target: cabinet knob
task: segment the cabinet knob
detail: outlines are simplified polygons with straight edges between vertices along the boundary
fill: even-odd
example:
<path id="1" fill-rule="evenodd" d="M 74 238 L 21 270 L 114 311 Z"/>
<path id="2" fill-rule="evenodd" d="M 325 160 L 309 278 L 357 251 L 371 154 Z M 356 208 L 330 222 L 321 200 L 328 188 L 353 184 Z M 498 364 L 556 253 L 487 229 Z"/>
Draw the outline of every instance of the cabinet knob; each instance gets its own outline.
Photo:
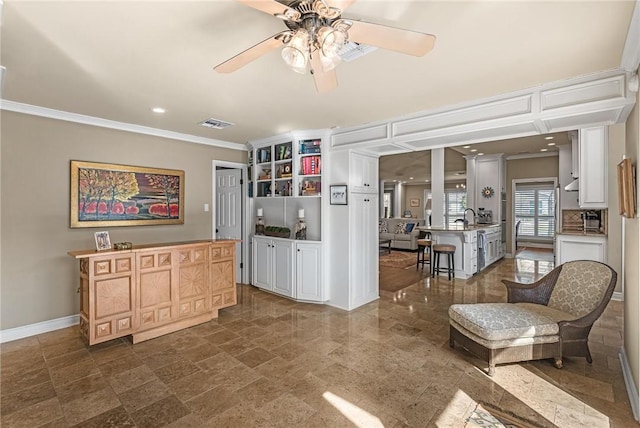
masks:
<path id="1" fill-rule="evenodd" d="M 300 252 L 302 250 L 298 249 L 297 248 L 297 252 Z"/>

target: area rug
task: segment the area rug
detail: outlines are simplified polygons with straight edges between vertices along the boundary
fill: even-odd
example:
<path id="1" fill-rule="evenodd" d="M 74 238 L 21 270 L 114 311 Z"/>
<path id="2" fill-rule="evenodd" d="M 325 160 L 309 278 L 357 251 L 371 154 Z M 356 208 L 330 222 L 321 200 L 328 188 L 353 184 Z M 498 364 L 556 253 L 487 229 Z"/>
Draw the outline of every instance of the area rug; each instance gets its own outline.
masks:
<path id="1" fill-rule="evenodd" d="M 414 266 L 415 268 L 417 257 L 416 253 L 410 252 L 395 251 L 391 251 L 390 255 L 386 253 L 379 256 L 379 262 L 380 266 L 390 267 L 397 268 L 406 268 L 410 266 Z"/>
<path id="2" fill-rule="evenodd" d="M 465 424 L 465 428 L 540 428 L 540 425 L 531 422 L 509 412 L 484 403 L 478 404 Z"/>

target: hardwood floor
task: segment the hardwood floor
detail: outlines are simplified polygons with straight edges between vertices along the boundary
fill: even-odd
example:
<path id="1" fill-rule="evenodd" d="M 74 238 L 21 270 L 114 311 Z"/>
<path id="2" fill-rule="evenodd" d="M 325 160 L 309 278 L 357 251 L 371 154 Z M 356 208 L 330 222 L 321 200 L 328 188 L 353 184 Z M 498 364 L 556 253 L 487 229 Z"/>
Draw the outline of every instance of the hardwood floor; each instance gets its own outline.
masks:
<path id="1" fill-rule="evenodd" d="M 448 348 L 448 307 L 453 303 L 493 302 L 507 300 L 500 279 L 533 280 L 551 270 L 549 262 L 510 259 L 499 262 L 469 280 L 430 278 L 425 274 L 408 286 L 395 292 L 380 291 L 380 299 L 348 313 L 328 306 L 296 303 L 246 285 L 239 286 L 237 306 L 222 310 L 217 320 L 134 345 L 127 338 L 89 347 L 80 339 L 77 326 L 0 345 L 1 427 L 103 427 L 107 426 L 172 427 L 462 427 L 478 403 L 486 403 L 533 421 L 544 427 L 636 427 L 626 392 L 618 356 L 622 340 L 622 302 L 612 301 L 589 335 L 593 364 L 581 358 L 565 359 L 565 367 L 558 371 L 550 361 L 500 365 L 491 379 L 482 372 L 483 363 L 461 348 Z"/>

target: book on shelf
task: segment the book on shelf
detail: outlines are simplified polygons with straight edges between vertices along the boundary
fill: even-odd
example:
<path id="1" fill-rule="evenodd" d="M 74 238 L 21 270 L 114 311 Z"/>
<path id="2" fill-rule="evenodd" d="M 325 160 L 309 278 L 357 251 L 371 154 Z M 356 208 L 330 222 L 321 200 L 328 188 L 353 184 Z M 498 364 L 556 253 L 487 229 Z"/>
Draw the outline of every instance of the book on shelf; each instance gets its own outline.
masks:
<path id="1" fill-rule="evenodd" d="M 284 160 L 291 159 L 291 145 L 289 144 L 285 144 L 277 146 L 277 160 Z"/>
<path id="2" fill-rule="evenodd" d="M 312 140 L 304 140 L 300 141 L 299 146 L 299 154 L 315 154 L 321 152 L 321 139 L 314 139 Z"/>
<path id="3" fill-rule="evenodd" d="M 301 175 L 317 175 L 321 174 L 321 156 L 308 156 L 301 159 Z"/>

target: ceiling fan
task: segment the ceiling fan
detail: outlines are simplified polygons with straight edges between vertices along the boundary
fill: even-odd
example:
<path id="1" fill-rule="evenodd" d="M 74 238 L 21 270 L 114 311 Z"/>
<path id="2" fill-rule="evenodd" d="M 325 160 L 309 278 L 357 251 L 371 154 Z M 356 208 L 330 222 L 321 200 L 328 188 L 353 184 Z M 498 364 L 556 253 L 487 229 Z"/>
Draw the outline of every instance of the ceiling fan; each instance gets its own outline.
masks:
<path id="1" fill-rule="evenodd" d="M 214 67 L 219 73 L 229 73 L 235 71 L 273 49 L 283 46 L 282 58 L 294 71 L 304 74 L 308 71 L 313 75 L 317 90 L 321 92 L 327 92 L 337 87 L 337 80 L 334 68 L 340 61 L 340 52 L 347 41 L 378 47 L 416 56 L 423 56 L 433 48 L 435 41 L 435 36 L 428 34 L 361 21 L 343 19 L 340 14 L 356 0 L 295 0 L 286 5 L 274 0 L 235 0 L 248 6 L 274 16 L 283 20 L 288 29 L 274 35 Z"/>

